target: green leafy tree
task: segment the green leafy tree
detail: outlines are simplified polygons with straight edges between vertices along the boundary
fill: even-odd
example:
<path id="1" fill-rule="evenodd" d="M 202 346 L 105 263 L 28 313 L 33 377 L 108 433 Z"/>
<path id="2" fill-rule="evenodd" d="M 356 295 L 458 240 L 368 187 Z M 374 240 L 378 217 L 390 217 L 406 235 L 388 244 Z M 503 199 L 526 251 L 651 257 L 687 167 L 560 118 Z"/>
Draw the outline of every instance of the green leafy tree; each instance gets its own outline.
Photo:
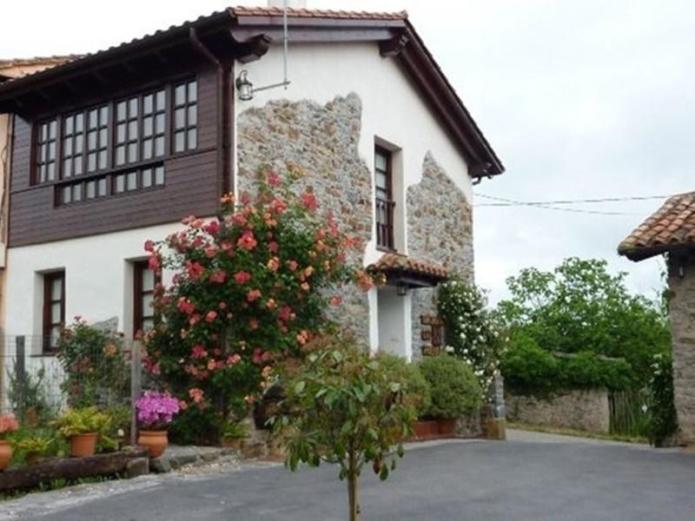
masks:
<path id="1" fill-rule="evenodd" d="M 672 362 L 672 357 L 670 353 L 659 353 L 654 356 L 651 366 L 652 374 L 650 385 L 650 399 L 649 410 L 650 414 L 649 437 L 651 443 L 658 447 L 664 445 L 668 439 L 676 433 L 678 428 L 677 415 L 674 403 L 673 371 Z"/>
<path id="2" fill-rule="evenodd" d="M 408 371 L 401 367 L 406 363 L 384 355 L 372 358 L 348 340 L 334 338 L 315 342 L 301 368 L 285 380 L 286 397 L 280 405 L 284 413 L 271 419 L 276 431 L 283 437 L 287 448 L 287 466 L 293 471 L 303 462 L 316 467 L 323 461 L 339 464 L 339 478 L 347 482 L 350 521 L 359 520 L 358 481 L 364 465 L 369 463 L 382 480 L 386 480 L 396 464 L 395 458 L 403 455 L 402 443 L 412 432 L 411 427 L 416 418 L 419 398 L 411 393 L 413 388 L 407 377 Z"/>
<path id="3" fill-rule="evenodd" d="M 615 358 L 623 358 L 632 368 L 631 378 L 635 387 L 645 386 L 650 378 L 650 366 L 653 355 L 667 350 L 671 340 L 665 310 L 658 300 L 651 301 L 643 296 L 630 294 L 625 285 L 625 273 L 608 274 L 606 260 L 569 258 L 552 271 L 547 272 L 532 268 L 522 270 L 520 274 L 506 280 L 512 297 L 499 303 L 498 309 L 511 335 L 510 351 L 520 347 L 527 349 L 529 338 L 537 346 L 548 352 L 577 353 L 583 352 Z"/>

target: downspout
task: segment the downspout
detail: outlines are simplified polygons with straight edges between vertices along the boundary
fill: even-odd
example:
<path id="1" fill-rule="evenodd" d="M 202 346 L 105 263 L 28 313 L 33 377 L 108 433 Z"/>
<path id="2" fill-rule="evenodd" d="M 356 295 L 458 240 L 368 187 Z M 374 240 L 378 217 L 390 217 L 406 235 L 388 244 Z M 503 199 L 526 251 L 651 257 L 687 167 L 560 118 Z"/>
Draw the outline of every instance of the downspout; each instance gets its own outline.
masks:
<path id="1" fill-rule="evenodd" d="M 229 156 L 231 149 L 229 145 L 230 120 L 230 99 L 228 75 L 225 66 L 202 42 L 198 37 L 195 27 L 191 27 L 189 31 L 190 39 L 194 47 L 200 51 L 216 68 L 217 77 L 217 174 L 219 183 L 218 187 L 220 196 L 230 191 L 230 180 L 227 174 L 230 165 Z"/>

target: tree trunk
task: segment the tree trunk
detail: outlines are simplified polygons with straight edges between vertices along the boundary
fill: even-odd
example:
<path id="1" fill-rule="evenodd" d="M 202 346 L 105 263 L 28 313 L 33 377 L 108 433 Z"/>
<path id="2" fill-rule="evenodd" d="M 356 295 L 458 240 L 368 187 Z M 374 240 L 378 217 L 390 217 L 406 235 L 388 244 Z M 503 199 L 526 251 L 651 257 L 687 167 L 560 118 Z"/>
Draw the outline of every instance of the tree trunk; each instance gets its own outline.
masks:
<path id="1" fill-rule="evenodd" d="M 358 501 L 358 476 L 356 466 L 356 459 L 354 453 L 350 453 L 349 457 L 347 482 L 348 488 L 349 510 L 349 521 L 359 521 L 360 513 L 360 509 Z"/>

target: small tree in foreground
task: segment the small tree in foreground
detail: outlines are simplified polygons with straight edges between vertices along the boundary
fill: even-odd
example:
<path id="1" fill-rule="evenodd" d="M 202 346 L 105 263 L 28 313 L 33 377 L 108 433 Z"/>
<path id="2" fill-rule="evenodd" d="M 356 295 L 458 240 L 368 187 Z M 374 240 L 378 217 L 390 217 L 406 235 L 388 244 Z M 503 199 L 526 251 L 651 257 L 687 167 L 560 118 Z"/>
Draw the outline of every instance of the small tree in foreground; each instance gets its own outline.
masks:
<path id="1" fill-rule="evenodd" d="M 271 419 L 277 432 L 283 437 L 287 448 L 286 466 L 295 471 L 301 462 L 317 467 L 321 461 L 339 464 L 339 478 L 348 482 L 349 521 L 359 520 L 358 480 L 364 465 L 371 462 L 373 470 L 384 481 L 395 467 L 396 456 L 403 457 L 402 442 L 412 433 L 411 427 L 416 418 L 417 397 L 412 394 L 406 371 L 402 370 L 405 361 L 396 362 L 393 357 L 379 356 L 372 358 L 345 339 L 323 339 L 313 343 L 302 367 L 289 376 L 284 383 L 286 397 L 280 406 L 284 414 Z"/>

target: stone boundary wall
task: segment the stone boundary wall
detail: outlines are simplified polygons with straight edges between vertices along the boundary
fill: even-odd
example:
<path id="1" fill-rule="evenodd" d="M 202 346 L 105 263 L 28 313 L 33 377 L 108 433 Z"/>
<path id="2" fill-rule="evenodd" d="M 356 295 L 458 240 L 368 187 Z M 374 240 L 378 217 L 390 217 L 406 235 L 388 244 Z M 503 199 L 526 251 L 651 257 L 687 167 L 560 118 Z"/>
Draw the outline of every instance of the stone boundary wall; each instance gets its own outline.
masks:
<path id="1" fill-rule="evenodd" d="M 607 390 L 574 390 L 545 396 L 513 395 L 507 392 L 505 397 L 506 405 L 507 421 L 518 422 L 538 426 L 575 429 L 596 433 L 608 433 L 610 428 L 610 410 L 608 394 Z"/>

